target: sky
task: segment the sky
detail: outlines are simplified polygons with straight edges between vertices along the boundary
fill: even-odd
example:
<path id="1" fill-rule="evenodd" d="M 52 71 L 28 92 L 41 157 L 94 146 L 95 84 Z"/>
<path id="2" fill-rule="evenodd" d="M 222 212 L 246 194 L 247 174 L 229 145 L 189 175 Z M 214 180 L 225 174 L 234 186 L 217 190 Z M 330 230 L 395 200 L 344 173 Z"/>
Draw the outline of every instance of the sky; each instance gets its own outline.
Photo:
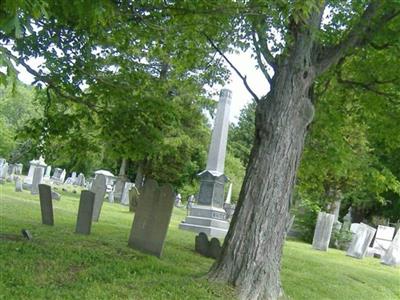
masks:
<path id="1" fill-rule="evenodd" d="M 247 82 L 256 95 L 260 97 L 268 92 L 269 86 L 267 81 L 261 71 L 255 67 L 256 63 L 255 59 L 251 57 L 250 51 L 246 52 L 242 52 L 235 54 L 228 54 L 227 56 L 234 66 L 239 70 L 242 75 L 247 77 Z M 242 80 L 235 72 L 235 71 L 229 68 L 231 72 L 230 80 L 223 86 L 218 87 L 219 89 L 224 88 L 230 89 L 232 92 L 232 102 L 230 114 L 230 122 L 237 123 L 238 117 L 242 108 L 248 103 L 252 101 L 252 97 L 245 87 Z M 19 72 L 18 78 L 23 82 L 30 85 L 34 80 L 33 76 L 24 69 L 20 64 L 17 68 Z M 43 58 L 36 58 L 28 61 L 28 65 L 35 69 L 44 62 Z M 214 100 L 218 100 L 217 96 Z"/>

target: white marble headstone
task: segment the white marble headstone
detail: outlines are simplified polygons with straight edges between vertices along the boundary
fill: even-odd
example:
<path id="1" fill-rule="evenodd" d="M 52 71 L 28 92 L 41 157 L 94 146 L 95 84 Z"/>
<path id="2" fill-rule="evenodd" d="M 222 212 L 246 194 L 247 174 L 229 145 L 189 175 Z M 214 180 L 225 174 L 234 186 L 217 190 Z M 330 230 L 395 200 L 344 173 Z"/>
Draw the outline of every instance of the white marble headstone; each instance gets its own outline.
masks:
<path id="1" fill-rule="evenodd" d="M 381 263 L 384 264 L 392 266 L 400 266 L 400 230 L 398 230 L 394 238 L 385 254 L 382 257 Z"/>
<path id="2" fill-rule="evenodd" d="M 375 234 L 376 231 L 377 230 L 363 223 L 360 223 L 357 229 L 356 233 L 353 234 L 352 240 L 346 254 L 353 257 L 361 259 L 365 256 L 368 249 L 368 247 L 372 240 Z"/>

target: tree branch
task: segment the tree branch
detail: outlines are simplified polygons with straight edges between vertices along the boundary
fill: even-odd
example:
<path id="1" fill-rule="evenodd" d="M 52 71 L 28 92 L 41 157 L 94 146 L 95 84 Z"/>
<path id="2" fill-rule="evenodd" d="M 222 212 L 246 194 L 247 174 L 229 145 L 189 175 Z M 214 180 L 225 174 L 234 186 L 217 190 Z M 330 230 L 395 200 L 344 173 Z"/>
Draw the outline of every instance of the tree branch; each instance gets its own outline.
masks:
<path id="1" fill-rule="evenodd" d="M 248 91 L 252 96 L 257 103 L 260 101 L 258 97 L 250 87 L 247 82 L 247 80 L 246 76 L 243 76 L 240 72 L 231 62 L 224 54 L 215 44 L 209 36 L 205 33 L 203 33 L 207 39 L 210 43 L 213 48 L 221 55 L 230 66 L 237 74 L 242 80 L 245 86 Z"/>
<path id="2" fill-rule="evenodd" d="M 253 43 L 255 48 L 256 58 L 259 66 L 264 75 L 268 81 L 271 86 L 272 84 L 272 79 L 270 75 L 268 73 L 267 69 L 264 64 L 262 60 L 260 50 L 260 46 L 256 38 L 254 31 L 253 30 L 252 35 Z"/>
<path id="3" fill-rule="evenodd" d="M 338 68 L 337 72 L 336 70 L 338 83 L 362 88 L 363 89 L 374 93 L 378 95 L 387 97 L 392 98 L 398 96 L 394 93 L 390 93 L 381 91 L 380 90 L 376 88 L 376 85 L 382 84 L 386 84 L 395 82 L 397 79 L 390 80 L 388 81 L 384 81 L 374 80 L 367 83 L 368 82 L 362 82 L 350 79 L 344 79 L 343 76 L 341 68 Z"/>
<path id="4" fill-rule="evenodd" d="M 257 33 L 258 39 L 259 50 L 262 55 L 267 63 L 269 64 L 274 71 L 276 70 L 277 66 L 275 58 L 272 55 L 271 51 L 269 51 L 268 45 L 267 43 L 268 39 L 265 33 L 267 29 L 263 28 L 260 28 L 261 24 L 259 27 L 252 25 L 253 29 L 253 33 L 254 31 Z"/>
<path id="5" fill-rule="evenodd" d="M 11 51 L 3 47 L 0 47 L 0 51 L 2 52 L 16 63 L 21 65 L 31 74 L 37 79 L 47 84 L 49 88 L 50 88 L 59 96 L 63 98 L 68 99 L 78 104 L 82 104 L 95 111 L 96 111 L 96 105 L 93 104 L 86 101 L 80 97 L 75 96 L 65 92 L 61 90 L 61 88 L 50 79 L 48 77 L 44 76 L 30 67 L 23 59 L 17 57 L 11 53 Z"/>
<path id="6" fill-rule="evenodd" d="M 350 29 L 343 40 L 337 45 L 327 47 L 319 48 L 317 55 L 317 61 L 316 70 L 317 74 L 321 74 L 332 65 L 337 63 L 341 58 L 345 56 L 350 49 L 361 47 L 370 42 L 376 33 L 385 25 L 400 14 L 400 10 L 392 10 L 379 14 L 379 12 L 385 4 L 385 1 L 377 0 L 372 0 L 365 10 L 358 23 Z"/>

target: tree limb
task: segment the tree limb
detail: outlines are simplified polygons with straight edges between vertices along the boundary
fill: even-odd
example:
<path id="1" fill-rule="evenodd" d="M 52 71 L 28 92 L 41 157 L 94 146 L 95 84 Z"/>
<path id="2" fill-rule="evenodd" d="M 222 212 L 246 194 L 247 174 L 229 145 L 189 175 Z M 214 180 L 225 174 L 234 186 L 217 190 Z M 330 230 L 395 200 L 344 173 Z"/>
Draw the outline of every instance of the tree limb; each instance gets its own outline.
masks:
<path id="1" fill-rule="evenodd" d="M 385 11 L 384 13 L 380 14 L 379 13 L 386 1 L 376 0 L 372 0 L 365 10 L 358 23 L 350 29 L 343 40 L 337 45 L 327 47 L 319 48 L 317 55 L 317 61 L 316 70 L 317 74 L 321 74 L 333 64 L 336 64 L 340 59 L 346 55 L 349 50 L 355 48 L 363 46 L 371 41 L 376 32 L 377 32 L 386 24 L 400 14 L 400 10 Z"/>
<path id="2" fill-rule="evenodd" d="M 245 86 L 248 91 L 252 96 L 257 103 L 260 101 L 258 97 L 255 93 L 250 87 L 247 82 L 247 80 L 246 76 L 243 76 L 240 72 L 231 62 L 224 54 L 215 44 L 209 36 L 205 33 L 203 33 L 207 39 L 210 43 L 213 48 L 221 55 L 230 66 L 237 74 L 242 80 Z"/>
<path id="3" fill-rule="evenodd" d="M 256 58 L 259 66 L 264 75 L 268 81 L 271 86 L 272 84 L 272 79 L 270 75 L 268 73 L 267 69 L 264 64 L 262 60 L 260 51 L 260 47 L 255 35 L 254 31 L 253 30 L 252 35 L 253 43 L 255 48 Z"/>
<path id="4" fill-rule="evenodd" d="M 395 82 L 397 79 L 387 81 L 383 81 L 375 80 L 368 82 L 362 82 L 350 79 L 347 79 L 343 78 L 343 76 L 341 68 L 338 68 L 337 72 L 336 70 L 337 76 L 337 81 L 342 84 L 359 87 L 363 89 L 374 93 L 378 95 L 387 97 L 391 98 L 397 96 L 396 93 L 392 93 L 384 92 L 376 88 L 376 85 L 382 84 L 386 84 Z"/>
<path id="5" fill-rule="evenodd" d="M 17 57 L 11 53 L 11 51 L 3 47 L 0 47 L 0 51 L 6 55 L 16 63 L 21 65 L 31 74 L 37 79 L 47 84 L 49 88 L 50 88 L 59 96 L 63 98 L 68 99 L 78 104 L 82 104 L 95 111 L 97 106 L 92 103 L 88 102 L 81 98 L 71 94 L 64 91 L 56 84 L 52 80 L 45 76 L 44 76 L 32 68 L 22 59 Z"/>

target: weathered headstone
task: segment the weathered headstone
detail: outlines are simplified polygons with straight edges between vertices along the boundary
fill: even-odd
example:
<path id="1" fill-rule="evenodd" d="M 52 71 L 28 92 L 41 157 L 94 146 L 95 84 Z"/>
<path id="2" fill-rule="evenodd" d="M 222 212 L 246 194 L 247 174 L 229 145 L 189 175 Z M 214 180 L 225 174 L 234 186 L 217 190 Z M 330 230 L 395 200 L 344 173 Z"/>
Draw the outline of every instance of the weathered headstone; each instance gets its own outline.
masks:
<path id="1" fill-rule="evenodd" d="M 394 267 L 400 266 L 400 230 L 398 230 L 393 240 L 384 255 L 382 256 L 381 263 L 387 265 L 392 266 L 396 266 Z"/>
<path id="2" fill-rule="evenodd" d="M 208 250 L 209 257 L 216 259 L 217 259 L 220 257 L 222 250 L 222 248 L 220 242 L 217 238 L 212 238 L 209 245 L 209 252 Z"/>
<path id="3" fill-rule="evenodd" d="M 346 254 L 353 257 L 361 259 L 364 258 L 365 255 L 368 249 L 368 247 L 372 240 L 375 234 L 376 231 L 377 230 L 365 224 L 361 223 L 360 223 L 357 229 L 356 233 L 353 234 L 352 240 L 350 244 Z"/>
<path id="4" fill-rule="evenodd" d="M 22 175 L 23 165 L 24 164 L 18 163 L 15 165 L 15 175 Z"/>
<path id="5" fill-rule="evenodd" d="M 392 242 L 395 231 L 395 228 L 393 227 L 379 225 L 377 229 L 376 234 L 373 245 L 373 253 L 376 253 L 382 256 L 388 249 Z"/>
<path id="6" fill-rule="evenodd" d="M 124 205 L 129 205 L 129 192 L 132 188 L 134 185 L 134 183 L 130 182 L 126 182 L 122 193 L 121 200 L 121 204 Z"/>
<path id="7" fill-rule="evenodd" d="M 134 184 L 131 189 L 129 191 L 129 200 L 130 210 L 132 207 L 132 211 L 135 212 L 139 201 L 140 192 L 138 190 Z"/>
<path id="8" fill-rule="evenodd" d="M 195 238 L 195 251 L 204 256 L 208 256 L 209 248 L 209 243 L 208 238 L 206 234 L 202 232 L 200 232 Z"/>
<path id="9" fill-rule="evenodd" d="M 76 185 L 80 186 L 84 186 L 85 184 L 85 177 L 83 173 L 80 173 L 77 178 L 76 181 Z"/>
<path id="10" fill-rule="evenodd" d="M 49 164 L 46 168 L 45 172 L 44 177 L 45 180 L 49 180 L 50 178 L 51 168 L 52 168 Z"/>
<path id="11" fill-rule="evenodd" d="M 114 203 L 114 191 L 112 191 L 114 190 L 110 191 L 108 195 L 108 199 L 109 203 Z"/>
<path id="12" fill-rule="evenodd" d="M 348 210 L 348 213 L 343 217 L 343 221 L 342 230 L 346 230 L 346 231 L 350 230 L 352 220 L 352 216 L 351 213 L 352 209 L 351 206 Z"/>
<path id="13" fill-rule="evenodd" d="M 95 199 L 95 193 L 85 190 L 81 192 L 79 207 L 75 232 L 77 233 L 84 234 L 90 234 L 91 230 L 93 211 Z"/>
<path id="14" fill-rule="evenodd" d="M 43 168 L 42 178 L 47 165 L 44 161 L 43 157 L 41 155 L 38 160 L 34 160 L 30 161 L 30 165 L 29 169 L 28 174 L 24 179 L 23 184 L 24 184 L 24 188 L 29 189 L 31 189 L 31 184 L 32 186 L 34 173 L 35 168 Z"/>
<path id="15" fill-rule="evenodd" d="M 350 227 L 350 232 L 354 234 L 357 232 L 360 225 L 360 223 L 352 223 Z"/>
<path id="16" fill-rule="evenodd" d="M 333 224 L 335 219 L 335 215 L 326 213 L 324 212 L 319 212 L 318 215 L 317 222 L 314 233 L 313 241 L 312 245 L 313 249 L 324 251 L 327 251 L 328 249 L 331 236 Z"/>
<path id="17" fill-rule="evenodd" d="M 28 240 L 32 240 L 33 238 L 33 237 L 30 231 L 26 229 L 22 229 L 21 232 L 21 233 L 25 239 L 26 238 Z"/>
<path id="18" fill-rule="evenodd" d="M 33 179 L 32 178 L 31 194 L 33 195 L 38 194 L 39 190 L 38 189 L 38 185 L 42 183 L 43 177 L 44 169 L 40 167 L 36 167 L 34 170 Z"/>
<path id="19" fill-rule="evenodd" d="M 6 162 L 1 166 L 0 171 L 0 178 L 5 180 L 7 178 L 8 174 L 8 163 Z"/>
<path id="20" fill-rule="evenodd" d="M 135 215 L 129 239 L 128 245 L 133 248 L 149 253 L 161 258 L 165 238 L 167 233 L 174 203 L 174 193 L 172 187 L 169 185 L 165 185 L 159 186 L 155 180 L 148 179 L 142 189 L 141 196 L 141 200 L 138 204 Z"/>
<path id="21" fill-rule="evenodd" d="M 52 201 L 51 188 L 49 185 L 43 184 L 39 184 L 39 194 L 41 211 L 42 219 L 42 224 L 49 225 L 54 225 L 53 208 Z"/>
<path id="22" fill-rule="evenodd" d="M 58 193 L 54 191 L 52 191 L 52 199 L 55 200 L 60 200 L 61 199 L 61 195 Z"/>
<path id="23" fill-rule="evenodd" d="M 18 192 L 22 192 L 23 190 L 22 180 L 18 175 L 15 180 L 15 191 Z"/>
<path id="24" fill-rule="evenodd" d="M 91 187 L 91 191 L 95 193 L 95 199 L 93 211 L 93 215 L 92 220 L 96 222 L 100 219 L 99 218 L 104 199 L 106 191 L 106 177 L 101 174 L 97 174 L 95 178 Z"/>

